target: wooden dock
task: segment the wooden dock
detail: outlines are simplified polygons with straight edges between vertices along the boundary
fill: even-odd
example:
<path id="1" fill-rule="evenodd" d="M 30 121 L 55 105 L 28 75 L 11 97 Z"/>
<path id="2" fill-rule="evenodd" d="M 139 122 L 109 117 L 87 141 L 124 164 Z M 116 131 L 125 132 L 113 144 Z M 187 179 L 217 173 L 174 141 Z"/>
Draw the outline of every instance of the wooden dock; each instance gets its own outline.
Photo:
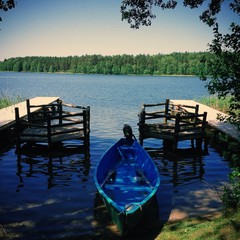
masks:
<path id="1" fill-rule="evenodd" d="M 219 111 L 205 105 L 192 100 L 171 100 L 169 101 L 175 105 L 190 105 L 195 106 L 197 103 L 199 106 L 199 113 L 207 112 L 207 119 L 208 125 L 226 134 L 234 139 L 238 141 L 240 141 L 240 133 L 237 128 L 237 127 L 227 122 L 220 122 L 217 118 L 217 117 L 220 113 L 223 116 L 227 116 L 227 115 Z"/>
<path id="2" fill-rule="evenodd" d="M 27 116 L 27 110 L 26 101 L 13 105 L 2 109 L 0 109 L 0 131 L 9 127 L 14 124 L 15 124 L 15 108 L 18 107 L 19 109 L 19 117 L 21 118 Z M 59 100 L 59 97 L 36 97 L 31 99 L 31 103 L 34 105 L 39 105 L 50 104 L 54 102 Z M 35 108 L 34 111 L 38 111 L 40 109 Z"/>

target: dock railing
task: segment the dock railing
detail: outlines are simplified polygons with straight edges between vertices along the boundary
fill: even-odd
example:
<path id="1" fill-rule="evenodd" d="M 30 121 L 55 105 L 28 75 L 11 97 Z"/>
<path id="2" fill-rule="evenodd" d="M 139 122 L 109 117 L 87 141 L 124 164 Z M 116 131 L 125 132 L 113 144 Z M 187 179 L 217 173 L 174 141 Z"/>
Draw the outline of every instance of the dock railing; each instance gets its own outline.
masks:
<path id="1" fill-rule="evenodd" d="M 68 104 L 63 103 L 61 99 L 55 103 L 48 104 L 42 105 L 31 105 L 29 98 L 26 100 L 27 110 L 27 118 L 23 119 L 19 118 L 19 109 L 15 108 L 16 123 L 17 141 L 19 147 L 23 142 L 34 143 L 47 143 L 50 149 L 53 147 L 53 143 L 61 142 L 67 140 L 77 139 L 82 140 L 85 146 L 89 146 L 90 120 L 90 106 L 85 107 Z M 32 111 L 33 108 L 38 108 L 38 111 Z"/>
<path id="2" fill-rule="evenodd" d="M 164 139 L 164 145 L 171 145 L 172 150 L 174 151 L 177 149 L 179 141 L 187 140 L 191 140 L 192 147 L 194 147 L 194 140 L 196 140 L 196 147 L 199 148 L 201 147 L 203 139 L 205 139 L 205 135 L 206 121 L 207 113 L 200 114 L 198 113 L 199 107 L 198 105 L 193 106 L 183 105 L 178 104 L 178 105 L 171 104 L 169 99 L 166 99 L 166 101 L 161 103 L 155 104 L 143 104 L 141 111 L 139 114 L 139 141 L 142 146 L 144 139 L 151 138 Z"/>

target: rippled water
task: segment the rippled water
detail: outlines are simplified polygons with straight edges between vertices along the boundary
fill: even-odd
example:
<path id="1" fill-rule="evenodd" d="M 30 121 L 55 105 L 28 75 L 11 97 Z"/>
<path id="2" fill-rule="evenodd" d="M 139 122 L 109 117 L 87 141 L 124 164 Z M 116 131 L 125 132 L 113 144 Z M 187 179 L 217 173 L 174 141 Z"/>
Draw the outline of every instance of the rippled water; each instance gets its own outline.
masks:
<path id="1" fill-rule="evenodd" d="M 14 237 L 14 239 L 53 239 L 77 236 L 81 238 L 86 238 L 115 236 L 116 232 L 109 219 L 98 195 L 93 180 L 94 170 L 101 157 L 110 146 L 122 136 L 122 127 L 125 122 L 133 127 L 134 133 L 138 138 L 137 124 L 139 111 L 142 103 L 155 103 L 163 101 L 167 98 L 174 99 L 193 99 L 208 95 L 204 87 L 204 83 L 193 77 L 154 77 L 86 75 L 11 73 L 0 73 L 0 90 L 3 94 L 25 98 L 29 98 L 37 96 L 58 96 L 66 102 L 91 107 L 91 118 L 90 149 L 77 151 L 75 147 L 67 148 L 61 148 L 50 156 L 44 146 L 31 149 L 26 148 L 21 155 L 16 154 L 14 145 L 1 151 L 0 156 L 0 223 L 2 230 L 1 236 Z M 157 194 L 158 205 L 157 214 L 160 219 L 166 221 L 170 217 L 170 213 L 176 208 L 184 211 L 194 203 L 193 209 L 199 204 L 199 198 L 194 195 L 199 189 L 203 191 L 211 185 L 218 189 L 227 181 L 228 163 L 210 146 L 206 155 L 198 155 L 188 150 L 190 145 L 187 141 L 179 144 L 182 149 L 177 156 L 163 154 L 161 140 L 147 140 L 145 146 L 159 168 L 161 176 L 161 186 Z M 161 232 L 160 228 L 154 228 L 148 238 L 152 239 Z M 219 201 L 206 202 L 206 207 L 219 206 Z M 72 146 L 78 142 L 70 142 Z"/>

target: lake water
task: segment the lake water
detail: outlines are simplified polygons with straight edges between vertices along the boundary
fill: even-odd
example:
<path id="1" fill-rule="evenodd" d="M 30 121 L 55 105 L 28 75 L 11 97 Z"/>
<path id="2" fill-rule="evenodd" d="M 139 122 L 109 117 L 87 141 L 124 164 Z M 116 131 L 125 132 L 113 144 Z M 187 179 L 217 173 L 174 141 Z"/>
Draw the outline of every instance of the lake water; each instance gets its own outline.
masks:
<path id="1" fill-rule="evenodd" d="M 103 153 L 116 141 L 123 136 L 122 131 L 123 124 L 127 123 L 131 125 L 137 138 L 138 136 L 138 114 L 143 103 L 154 103 L 163 102 L 166 98 L 175 99 L 197 99 L 208 95 L 207 91 L 204 86 L 206 83 L 201 81 L 196 77 L 118 76 L 67 74 L 6 73 L 0 73 L 0 90 L 2 94 L 14 97 L 19 96 L 24 99 L 39 96 L 58 96 L 66 102 L 91 107 L 91 119 L 90 148 L 89 152 L 75 152 L 73 148 L 68 151 L 60 150 L 51 157 L 46 154 L 46 149 L 35 149 L 19 156 L 15 152 L 15 145 L 0 152 L 0 221 L 2 236 L 14 237 L 14 239 L 58 239 L 70 237 L 77 237 L 86 239 L 115 237 L 117 233 L 106 214 L 96 190 L 93 180 L 94 170 Z M 162 151 L 162 144 L 160 140 L 147 140 L 146 145 L 161 174 L 161 186 L 157 195 L 159 207 L 156 214 L 165 222 L 175 208 L 185 211 L 192 200 L 192 194 L 191 189 L 205 189 L 211 184 L 217 189 L 221 189 L 223 183 L 227 181 L 227 175 L 229 171 L 228 164 L 219 154 L 216 150 L 209 146 L 207 155 L 203 156 L 183 152 L 178 156 L 165 156 Z M 147 236 L 152 240 L 162 230 L 158 227 Z M 219 201 L 213 200 L 207 203 L 209 208 L 219 207 Z M 189 142 L 183 142 L 178 145 L 184 149 L 189 147 Z M 199 204 L 195 195 L 195 205 Z M 185 203 L 186 209 L 181 208 Z"/>

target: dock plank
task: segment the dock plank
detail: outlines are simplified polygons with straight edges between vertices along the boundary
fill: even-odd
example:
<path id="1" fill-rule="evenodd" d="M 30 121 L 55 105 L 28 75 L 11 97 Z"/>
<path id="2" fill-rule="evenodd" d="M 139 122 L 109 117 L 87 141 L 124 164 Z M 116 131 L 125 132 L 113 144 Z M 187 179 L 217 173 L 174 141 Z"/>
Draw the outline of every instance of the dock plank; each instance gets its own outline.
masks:
<path id="1" fill-rule="evenodd" d="M 15 108 L 17 107 L 19 108 L 19 112 L 20 118 L 25 117 L 27 114 L 26 101 L 24 101 L 10 106 L 2 109 L 0 109 L 0 130 L 2 130 L 14 124 L 15 122 Z M 52 103 L 58 100 L 60 98 L 58 97 L 37 97 L 30 99 L 31 105 L 43 105 Z M 32 111 L 36 111 L 40 109 L 36 108 Z"/>
<path id="2" fill-rule="evenodd" d="M 234 139 L 238 141 L 240 141 L 240 133 L 237 128 L 237 127 L 227 122 L 220 122 L 217 118 L 219 114 L 223 116 L 227 116 L 228 115 L 224 113 L 220 111 L 219 111 L 200 103 L 193 100 L 172 100 L 171 98 L 170 102 L 175 105 L 188 105 L 193 106 L 197 104 L 199 105 L 199 113 L 202 114 L 203 112 L 207 112 L 207 121 L 209 125 L 209 126 L 213 127 L 226 134 Z M 190 111 L 189 108 L 188 111 Z"/>

